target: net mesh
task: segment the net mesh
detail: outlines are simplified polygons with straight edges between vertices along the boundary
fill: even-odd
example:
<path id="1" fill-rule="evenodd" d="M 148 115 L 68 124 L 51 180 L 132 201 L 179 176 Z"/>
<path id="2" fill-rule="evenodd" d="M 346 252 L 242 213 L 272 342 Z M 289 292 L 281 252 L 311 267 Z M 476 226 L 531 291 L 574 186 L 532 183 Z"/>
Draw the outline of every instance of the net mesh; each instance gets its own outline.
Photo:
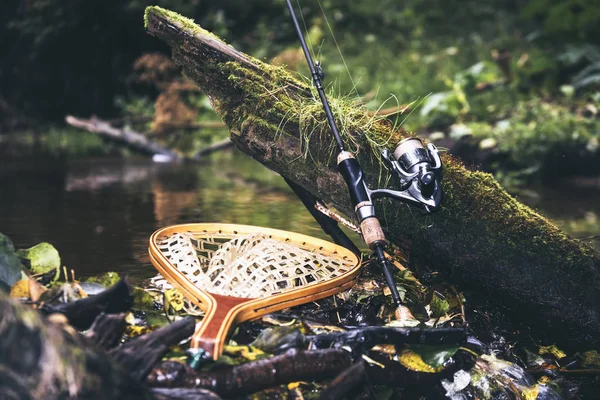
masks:
<path id="1" fill-rule="evenodd" d="M 309 244 L 296 245 L 271 238 L 261 233 L 253 233 L 239 236 L 205 232 L 200 235 L 189 232 L 181 232 L 159 239 L 157 246 L 170 263 L 199 288 L 211 293 L 246 298 L 261 298 L 337 277 L 351 270 L 355 264 L 352 260 L 320 252 L 318 248 L 311 248 Z M 170 286 L 167 282 L 161 279 L 154 279 L 157 286 Z"/>

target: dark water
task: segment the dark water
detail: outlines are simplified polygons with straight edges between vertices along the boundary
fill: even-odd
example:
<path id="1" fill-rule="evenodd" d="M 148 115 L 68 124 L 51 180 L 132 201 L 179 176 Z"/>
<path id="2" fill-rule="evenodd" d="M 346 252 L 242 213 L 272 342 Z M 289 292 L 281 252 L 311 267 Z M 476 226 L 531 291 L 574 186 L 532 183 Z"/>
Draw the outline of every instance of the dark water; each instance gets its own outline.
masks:
<path id="1" fill-rule="evenodd" d="M 111 271 L 126 273 L 136 280 L 156 274 L 147 257 L 147 241 L 153 230 L 166 225 L 191 222 L 220 222 L 256 225 L 288 230 L 326 238 L 299 201 L 294 196 L 280 177 L 245 155 L 233 150 L 212 155 L 204 163 L 191 165 L 155 164 L 145 159 L 109 159 L 59 160 L 46 157 L 3 158 L 0 167 L 0 231 L 10 237 L 17 248 L 29 247 L 43 241 L 51 242 L 59 250 L 63 263 L 80 277 Z M 600 215 L 600 182 L 592 180 L 576 186 L 561 187 L 537 192 L 528 191 L 519 195 L 521 199 L 552 218 L 557 224 L 578 237 L 600 234 L 598 219 Z"/>

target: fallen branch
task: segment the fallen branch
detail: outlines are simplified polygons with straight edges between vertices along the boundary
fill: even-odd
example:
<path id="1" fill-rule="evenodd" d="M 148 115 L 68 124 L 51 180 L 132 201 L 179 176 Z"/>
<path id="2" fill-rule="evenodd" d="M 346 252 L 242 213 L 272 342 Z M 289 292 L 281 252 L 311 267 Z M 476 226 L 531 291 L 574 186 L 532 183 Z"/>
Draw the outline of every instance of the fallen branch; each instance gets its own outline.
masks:
<path id="1" fill-rule="evenodd" d="M 460 344 L 466 342 L 466 333 L 464 329 L 456 328 L 438 328 L 432 329 L 379 327 L 375 326 L 373 327 L 357 328 L 344 332 L 307 336 L 304 341 L 310 344 L 310 348 L 316 349 L 333 347 L 350 346 L 356 353 L 363 353 L 378 345 L 390 344 L 400 346 L 407 344 L 418 344 L 437 345 Z"/>
<path id="2" fill-rule="evenodd" d="M 86 335 L 96 346 L 96 347 L 105 351 L 109 350 L 117 345 L 127 325 L 125 318 L 126 313 L 114 314 L 108 314 L 102 313 L 97 316 Z"/>
<path id="3" fill-rule="evenodd" d="M 464 329 L 456 328 L 441 328 L 429 329 L 386 327 L 373 326 L 356 328 L 343 332 L 339 332 L 306 336 L 296 329 L 285 335 L 281 335 L 277 329 L 265 331 L 254 341 L 252 345 L 270 354 L 278 354 L 293 348 L 316 350 L 317 349 L 340 348 L 344 346 L 351 348 L 354 355 L 358 356 L 367 352 L 377 345 L 389 345 L 402 346 L 408 344 L 444 345 L 455 344 L 459 345 L 466 342 L 466 333 Z"/>
<path id="4" fill-rule="evenodd" d="M 90 119 L 83 119 L 68 115 L 65 119 L 68 124 L 94 133 L 98 133 L 105 137 L 121 142 L 145 154 L 152 155 L 162 155 L 168 157 L 169 160 L 174 161 L 188 160 L 199 161 L 202 157 L 214 152 L 234 146 L 230 139 L 225 139 L 201 149 L 193 157 L 186 157 L 166 148 L 151 140 L 144 134 L 133 130 L 127 127 L 119 128 L 114 127 L 110 122 L 99 119 L 95 116 Z M 209 122 L 193 124 L 185 127 L 185 129 L 214 129 L 226 127 L 222 122 L 217 121 L 213 122 Z"/>
<path id="5" fill-rule="evenodd" d="M 197 372 L 182 364 L 178 366 L 170 365 L 164 368 L 169 371 L 170 380 L 165 379 L 160 368 L 152 371 L 147 378 L 148 384 L 153 387 L 164 386 L 171 387 L 175 385 L 191 388 L 204 388 L 212 391 L 224 397 L 240 396 L 295 381 L 320 381 L 332 378 L 352 364 L 350 353 L 340 349 L 329 349 L 327 350 L 309 351 L 290 350 L 283 354 L 229 368 L 208 372 Z"/>
<path id="6" fill-rule="evenodd" d="M 149 333 L 135 338 L 120 346 L 110 351 L 109 354 L 113 359 L 130 372 L 131 376 L 135 379 L 142 381 L 154 365 L 167 350 L 171 346 L 176 344 L 189 337 L 194 333 L 195 321 L 194 317 L 187 317 Z"/>
<path id="7" fill-rule="evenodd" d="M 360 360 L 339 374 L 321 393 L 319 397 L 320 400 L 333 400 L 344 399 L 360 385 L 362 384 L 365 377 L 366 377 L 365 364 L 364 360 Z"/>
<path id="8" fill-rule="evenodd" d="M 146 154 L 153 155 L 158 154 L 166 156 L 173 160 L 180 160 L 183 158 L 176 153 L 148 139 L 146 136 L 127 127 L 117 128 L 107 122 L 94 117 L 87 119 L 83 119 L 68 115 L 65 120 L 69 125 L 103 135 L 104 137 L 124 143 L 141 152 Z"/>
<path id="9" fill-rule="evenodd" d="M 233 142 L 228 138 L 208 146 L 198 151 L 191 159 L 195 161 L 199 161 L 203 157 L 209 154 L 226 148 L 233 147 Z"/>
<path id="10" fill-rule="evenodd" d="M 167 361 L 160 364 L 149 373 L 147 383 L 152 387 L 168 387 L 205 388 L 224 397 L 242 396 L 273 387 L 299 381 L 311 381 L 318 382 L 331 379 L 351 368 L 355 362 L 348 351 L 341 349 L 328 349 L 309 351 L 291 349 L 286 352 L 269 358 L 208 372 L 197 372 L 186 365 L 173 361 Z M 417 372 L 408 370 L 396 361 L 376 360 L 385 367 L 368 365 L 365 369 L 367 378 L 373 383 L 392 387 L 430 385 L 439 384 L 440 376 L 451 375 L 457 369 L 451 368 L 444 372 L 445 375 Z"/>

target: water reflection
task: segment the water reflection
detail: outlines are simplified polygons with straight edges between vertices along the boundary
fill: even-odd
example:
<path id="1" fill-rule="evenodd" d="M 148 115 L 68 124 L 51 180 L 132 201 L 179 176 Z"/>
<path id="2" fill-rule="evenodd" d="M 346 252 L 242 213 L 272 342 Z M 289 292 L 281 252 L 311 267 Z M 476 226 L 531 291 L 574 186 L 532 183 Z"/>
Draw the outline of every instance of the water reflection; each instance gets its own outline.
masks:
<path id="1" fill-rule="evenodd" d="M 89 159 L 67 162 L 50 159 L 6 159 L 0 175 L 0 231 L 12 238 L 17 248 L 28 247 L 42 241 L 49 241 L 58 248 L 64 265 L 75 270 L 78 276 L 87 276 L 110 270 L 126 273 L 136 278 L 148 277 L 155 273 L 147 258 L 147 241 L 153 231 L 165 225 L 188 222 L 224 222 L 260 225 L 301 232 L 321 237 L 325 237 L 279 176 L 241 153 L 230 151 L 213 155 L 200 165 L 154 164 L 146 160 L 126 160 Z"/>
<path id="2" fill-rule="evenodd" d="M 64 265 L 75 270 L 78 276 L 86 276 L 114 270 L 139 279 L 151 276 L 155 273 L 147 258 L 147 241 L 152 232 L 161 226 L 189 222 L 220 222 L 257 225 L 294 231 L 324 238 L 324 234 L 279 176 L 243 154 L 233 150 L 212 155 L 199 165 L 154 164 L 147 160 L 122 160 L 90 159 L 71 161 L 41 158 L 4 159 L 0 171 L 0 231 L 12 238 L 17 248 L 29 247 L 42 241 L 49 241 L 58 248 Z M 594 201 L 600 193 L 596 184 L 595 189 L 588 188 L 580 192 L 562 189 L 521 198 L 538 209 L 546 210 L 559 225 L 580 237 L 600 234 L 596 218 L 600 213 L 599 204 Z"/>

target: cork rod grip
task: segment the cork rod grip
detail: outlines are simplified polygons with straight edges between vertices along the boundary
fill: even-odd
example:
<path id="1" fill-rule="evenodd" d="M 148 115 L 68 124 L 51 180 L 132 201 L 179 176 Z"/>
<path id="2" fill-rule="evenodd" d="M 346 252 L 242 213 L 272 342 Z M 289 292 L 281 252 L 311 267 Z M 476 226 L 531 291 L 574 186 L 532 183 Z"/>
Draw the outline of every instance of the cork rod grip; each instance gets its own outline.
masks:
<path id="1" fill-rule="evenodd" d="M 378 219 L 375 217 L 368 217 L 361 222 L 360 225 L 364 241 L 372 251 L 378 245 L 386 245 L 386 239 Z"/>

